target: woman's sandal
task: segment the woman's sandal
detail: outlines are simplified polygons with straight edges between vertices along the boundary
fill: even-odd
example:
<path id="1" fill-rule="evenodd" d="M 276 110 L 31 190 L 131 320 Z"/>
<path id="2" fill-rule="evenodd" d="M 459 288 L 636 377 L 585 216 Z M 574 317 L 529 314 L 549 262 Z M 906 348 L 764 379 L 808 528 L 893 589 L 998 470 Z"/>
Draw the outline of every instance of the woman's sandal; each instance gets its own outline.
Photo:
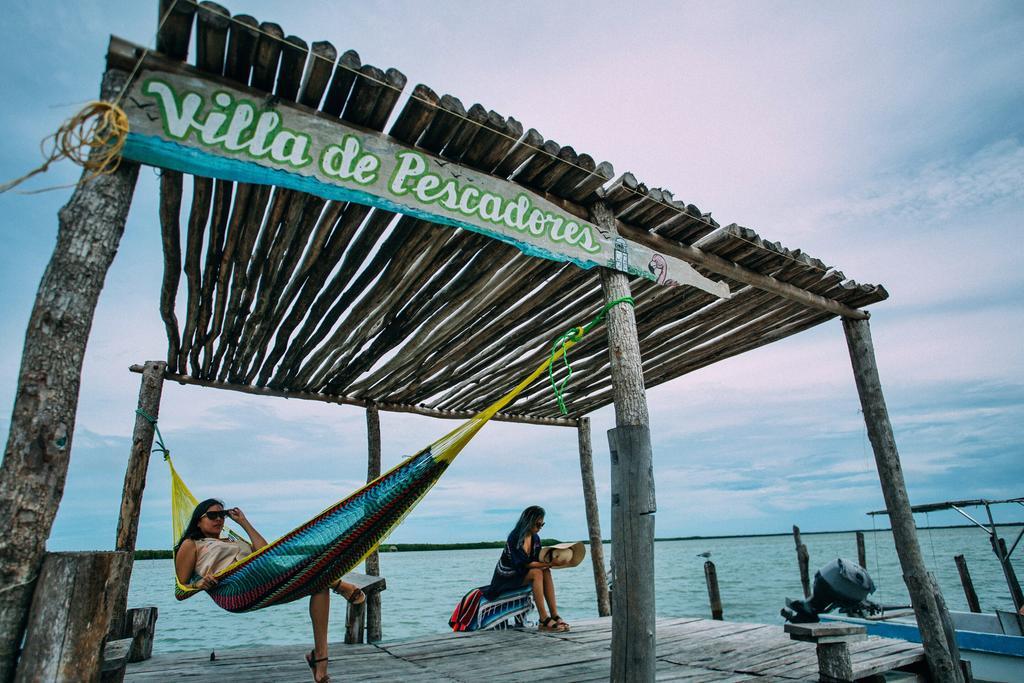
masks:
<path id="1" fill-rule="evenodd" d="M 570 627 L 568 623 L 563 620 L 559 615 L 553 615 L 549 618 L 555 622 L 555 627 L 553 630 L 560 632 L 566 632 L 570 631 Z"/>
<path id="2" fill-rule="evenodd" d="M 357 587 L 350 593 L 346 595 L 341 588 L 341 583 L 337 582 L 331 586 L 332 590 L 346 599 L 346 601 L 353 605 L 358 605 L 363 604 L 366 600 L 366 595 L 361 589 Z"/>
<path id="3" fill-rule="evenodd" d="M 314 683 L 330 683 L 330 675 L 326 674 L 322 677 L 318 679 L 315 675 L 316 664 L 329 661 L 329 657 L 317 658 L 315 656 L 315 650 L 311 650 L 308 654 L 305 655 L 305 659 L 309 667 L 314 673 Z"/>
<path id="4" fill-rule="evenodd" d="M 557 616 L 550 616 L 540 621 L 538 626 L 538 630 L 546 632 L 562 632 L 570 630 L 565 622 L 561 622 Z"/>

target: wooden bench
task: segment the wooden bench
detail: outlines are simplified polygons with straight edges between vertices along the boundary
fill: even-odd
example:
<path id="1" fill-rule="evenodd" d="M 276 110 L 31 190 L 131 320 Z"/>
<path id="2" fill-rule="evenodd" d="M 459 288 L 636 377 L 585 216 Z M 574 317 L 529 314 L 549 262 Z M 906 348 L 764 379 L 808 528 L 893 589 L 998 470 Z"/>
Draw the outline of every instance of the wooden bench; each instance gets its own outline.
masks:
<path id="1" fill-rule="evenodd" d="M 866 628 L 860 625 L 831 622 L 801 624 L 789 623 L 785 624 L 784 630 L 795 640 L 815 643 L 819 669 L 819 680 L 829 682 L 847 682 L 855 680 L 852 660 L 848 643 L 866 640 L 867 636 Z"/>
<path id="2" fill-rule="evenodd" d="M 344 643 L 349 644 L 365 643 L 366 625 L 366 608 L 371 596 L 386 590 L 386 581 L 384 577 L 374 576 L 356 573 L 350 573 L 343 577 L 344 581 L 354 584 L 366 594 L 368 600 L 358 605 L 348 604 L 346 615 L 346 631 Z"/>

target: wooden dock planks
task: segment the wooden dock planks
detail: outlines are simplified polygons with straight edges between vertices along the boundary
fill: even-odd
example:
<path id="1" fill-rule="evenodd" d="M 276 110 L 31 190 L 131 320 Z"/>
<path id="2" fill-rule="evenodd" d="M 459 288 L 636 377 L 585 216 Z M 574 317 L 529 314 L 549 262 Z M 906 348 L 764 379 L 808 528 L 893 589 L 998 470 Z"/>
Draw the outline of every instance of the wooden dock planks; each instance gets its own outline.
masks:
<path id="1" fill-rule="evenodd" d="M 605 681 L 609 679 L 611 624 L 610 617 L 576 622 L 568 633 L 540 633 L 534 629 L 438 634 L 410 640 L 356 645 L 332 644 L 330 669 L 335 679 L 416 683 L 431 681 L 456 682 L 491 680 L 531 682 L 539 680 L 580 681 Z M 658 619 L 656 680 L 697 683 L 754 681 L 761 683 L 817 680 L 817 663 L 814 644 L 790 640 L 780 626 L 690 618 Z M 208 651 L 157 655 L 148 661 L 129 665 L 125 680 L 133 683 L 174 680 L 221 682 L 227 680 L 305 682 L 311 678 L 303 659 L 306 646 L 269 646 L 218 651 L 216 661 L 210 661 Z M 850 645 L 856 676 L 861 677 L 922 661 L 921 645 L 890 639 L 873 638 Z"/>

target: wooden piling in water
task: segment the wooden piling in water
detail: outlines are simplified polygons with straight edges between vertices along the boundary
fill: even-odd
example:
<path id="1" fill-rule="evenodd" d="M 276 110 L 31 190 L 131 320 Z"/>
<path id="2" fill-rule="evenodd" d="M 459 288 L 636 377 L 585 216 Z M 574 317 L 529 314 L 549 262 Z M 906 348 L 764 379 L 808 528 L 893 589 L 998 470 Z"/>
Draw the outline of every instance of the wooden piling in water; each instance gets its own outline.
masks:
<path id="1" fill-rule="evenodd" d="M 713 620 L 723 620 L 723 612 L 717 577 L 716 567 L 712 561 L 709 560 L 704 563 L 704 570 L 709 598 L 711 612 Z"/>
<path id="2" fill-rule="evenodd" d="M 970 611 L 974 613 L 981 613 L 981 608 L 964 555 L 960 554 L 955 556 L 954 558 Z"/>
<path id="3" fill-rule="evenodd" d="M 798 526 L 793 525 L 793 533 L 797 557 L 802 590 L 805 598 L 811 597 L 811 589 L 809 569 L 809 554 L 806 546 L 802 543 L 800 530 Z"/>
<path id="4" fill-rule="evenodd" d="M 858 562 L 860 566 L 866 568 L 867 564 L 865 541 L 864 533 L 860 531 L 856 531 L 856 539 Z"/>

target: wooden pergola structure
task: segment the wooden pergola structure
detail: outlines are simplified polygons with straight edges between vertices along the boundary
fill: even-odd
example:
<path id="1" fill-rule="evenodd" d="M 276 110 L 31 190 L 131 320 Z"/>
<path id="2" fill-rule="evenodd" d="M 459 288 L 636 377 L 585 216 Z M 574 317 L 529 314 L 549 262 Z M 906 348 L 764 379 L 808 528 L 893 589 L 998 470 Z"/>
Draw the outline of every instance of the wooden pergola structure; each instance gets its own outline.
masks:
<path id="1" fill-rule="evenodd" d="M 818 259 L 767 240 L 741 225 L 721 226 L 702 210 L 566 145 L 559 145 L 510 117 L 418 85 L 398 108 L 407 79 L 401 72 L 362 64 L 356 53 L 286 35 L 278 25 L 231 13 L 213 2 L 162 0 L 155 53 L 112 37 L 102 97 L 119 100 L 131 116 L 133 133 L 118 172 L 79 184 L 61 219 L 58 241 L 29 325 L 10 435 L 3 464 L 0 523 L 22 542 L 0 546 L 0 573 L 7 586 L 0 598 L 0 681 L 13 676 L 35 581 L 67 470 L 82 358 L 96 301 L 121 236 L 140 161 L 161 166 L 159 214 L 165 265 L 159 309 L 169 337 L 167 359 L 132 368 L 144 374 L 139 407 L 157 416 L 163 381 L 367 407 L 371 446 L 369 476 L 380 474 L 378 411 L 400 411 L 447 418 L 469 417 L 517 383 L 565 330 L 588 320 L 607 302 L 631 296 L 635 305 L 610 308 L 605 333 L 586 336 L 573 351 L 573 366 L 591 381 L 569 383 L 562 416 L 548 386 L 534 386 L 494 419 L 577 428 L 600 610 L 608 609 L 586 414 L 614 403 L 617 427 L 608 435 L 612 454 L 612 553 L 616 584 L 612 675 L 615 680 L 653 680 L 654 609 L 653 566 L 654 489 L 645 389 L 841 316 L 905 576 L 936 680 L 958 680 L 954 653 L 941 629 L 941 595 L 924 568 L 873 355 L 865 307 L 888 298 L 884 287 L 858 284 Z M 370 185 L 369 156 L 389 164 L 386 152 L 402 162 L 420 158 L 442 177 L 502 196 L 546 211 L 536 224 L 569 241 L 589 233 L 615 246 L 615 259 L 586 264 L 490 230 L 485 221 L 445 215 L 435 206 L 402 204 L 416 189 L 391 182 L 392 197 L 356 185 Z M 295 162 L 305 125 L 314 143 L 323 130 L 377 152 L 332 168 L 344 182 L 330 184 L 311 170 L 286 173 L 199 148 L 231 127 L 182 123 L 187 87 L 211 113 L 236 111 L 241 101 L 259 103 L 256 116 L 271 112 L 294 138 L 265 153 Z M 132 552 L 153 432 L 141 416 L 136 425 L 115 547 Z M 127 580 L 108 608 L 115 620 L 123 613 Z M 170 84 L 160 123 L 158 82 Z M 192 194 L 187 212 L 181 203 L 187 182 Z M 458 195 L 463 215 L 472 212 L 465 194 Z M 195 26 L 194 65 L 186 65 Z M 193 144 L 192 155 L 174 155 Z"/>

